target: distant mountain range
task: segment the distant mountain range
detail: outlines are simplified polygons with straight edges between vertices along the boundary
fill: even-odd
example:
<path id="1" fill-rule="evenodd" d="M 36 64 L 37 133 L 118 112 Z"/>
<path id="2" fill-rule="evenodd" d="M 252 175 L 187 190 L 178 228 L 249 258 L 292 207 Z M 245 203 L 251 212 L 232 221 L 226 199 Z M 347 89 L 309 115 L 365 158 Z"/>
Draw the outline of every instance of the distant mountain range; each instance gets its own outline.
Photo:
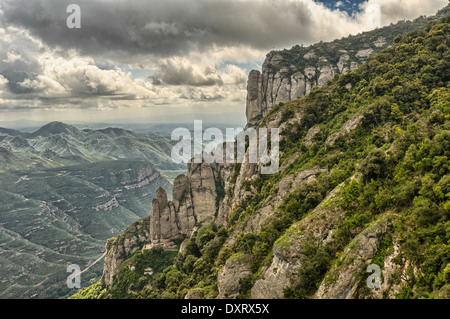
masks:
<path id="1" fill-rule="evenodd" d="M 170 153 L 173 143 L 170 139 L 150 133 L 142 134 L 135 133 L 131 131 L 118 128 L 109 128 L 97 130 L 80 130 L 74 126 L 59 122 L 52 122 L 31 133 L 10 129 L 0 128 L 0 170 L 19 169 L 37 169 L 66 166 L 68 165 L 90 163 L 101 160 L 118 160 L 123 159 L 149 162 L 155 165 L 158 169 L 167 170 L 185 169 L 183 165 L 174 164 L 170 157 Z"/>

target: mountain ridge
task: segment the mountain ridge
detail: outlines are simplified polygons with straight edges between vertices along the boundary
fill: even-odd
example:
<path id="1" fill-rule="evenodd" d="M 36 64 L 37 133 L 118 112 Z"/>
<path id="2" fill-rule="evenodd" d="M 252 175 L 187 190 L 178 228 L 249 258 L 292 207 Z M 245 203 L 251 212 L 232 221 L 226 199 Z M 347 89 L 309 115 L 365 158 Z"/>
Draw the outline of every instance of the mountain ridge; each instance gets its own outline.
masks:
<path id="1" fill-rule="evenodd" d="M 11 166 L 20 169 L 34 169 L 38 167 L 45 168 L 84 163 L 108 159 L 134 159 L 138 161 L 147 161 L 156 165 L 161 170 L 183 170 L 185 165 L 174 164 L 170 157 L 170 153 L 173 143 L 169 138 L 149 133 L 135 133 L 129 130 L 111 127 L 97 130 L 81 130 L 71 125 L 61 122 L 50 122 L 32 133 L 25 133 L 14 130 L 0 128 L 0 147 L 24 157 L 30 157 L 28 162 L 22 166 L 8 162 L 0 163 L 0 169 L 6 169 Z"/>
<path id="2" fill-rule="evenodd" d="M 152 200 L 158 188 L 170 190 L 171 183 L 165 177 L 171 178 L 173 170 L 178 173 L 185 167 L 173 163 L 170 158 L 172 143 L 168 138 L 150 134 L 140 134 L 127 130 L 112 128 L 87 132 L 62 122 L 50 122 L 31 133 L 0 128 L 0 200 L 2 204 L 0 208 L 0 298 L 66 298 L 71 291 L 66 284 L 67 274 L 66 270 L 67 264 L 76 264 L 87 271 L 83 273 L 82 285 L 86 286 L 92 280 L 100 279 L 103 265 L 99 262 L 90 268 L 91 263 L 105 253 L 104 243 L 106 239 L 124 231 L 129 224 L 149 214 Z"/>
<path id="3" fill-rule="evenodd" d="M 64 122 L 54 121 L 56 122 L 51 122 L 45 125 L 36 131 L 32 133 L 25 134 L 25 136 L 31 138 L 35 138 L 40 136 L 43 137 L 47 137 L 51 135 L 67 133 L 65 134 L 73 135 L 77 135 L 80 131 L 75 127 L 71 125 L 63 123 Z"/>

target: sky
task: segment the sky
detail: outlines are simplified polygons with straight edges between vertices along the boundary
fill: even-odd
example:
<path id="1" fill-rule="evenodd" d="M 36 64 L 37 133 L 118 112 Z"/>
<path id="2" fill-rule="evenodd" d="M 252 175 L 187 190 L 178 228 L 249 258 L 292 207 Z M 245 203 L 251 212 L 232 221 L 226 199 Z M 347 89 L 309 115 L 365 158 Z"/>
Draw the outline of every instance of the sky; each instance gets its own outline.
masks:
<path id="1" fill-rule="evenodd" d="M 246 87 L 248 73 L 253 69 L 260 69 L 266 55 L 270 50 L 289 48 L 297 44 L 309 45 L 321 41 L 328 41 L 368 30 L 373 27 L 367 21 L 373 21 L 371 6 L 379 6 L 382 26 L 404 19 L 413 19 L 421 15 L 431 15 L 447 4 L 447 0 L 344 0 L 338 1 L 288 0 L 33 0 L 0 0 L 0 122 L 20 120 L 83 122 L 158 122 L 171 123 L 202 119 L 214 122 L 245 122 Z M 80 9 L 80 28 L 69 28 L 66 22 L 71 13 L 66 11 L 69 4 L 77 4 Z"/>

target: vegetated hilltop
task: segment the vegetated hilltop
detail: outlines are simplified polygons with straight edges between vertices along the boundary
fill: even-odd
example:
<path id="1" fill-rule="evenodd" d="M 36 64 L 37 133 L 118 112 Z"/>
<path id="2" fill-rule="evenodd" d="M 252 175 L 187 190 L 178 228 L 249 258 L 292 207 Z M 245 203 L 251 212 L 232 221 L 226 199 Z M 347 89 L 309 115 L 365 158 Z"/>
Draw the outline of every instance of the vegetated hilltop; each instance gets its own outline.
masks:
<path id="1" fill-rule="evenodd" d="M 170 201 L 165 202 L 162 190 L 156 200 L 168 222 L 163 226 L 171 231 L 155 232 L 151 215 L 132 225 L 124 233 L 108 242 L 103 279 L 78 293 L 74 298 L 450 298 L 450 292 L 450 86 L 450 18 L 446 17 L 421 29 L 396 37 L 392 46 L 371 57 L 361 66 L 345 74 L 337 75 L 326 85 L 312 90 L 307 96 L 275 106 L 262 119 L 258 126 L 281 128 L 280 170 L 274 175 L 260 175 L 258 164 L 200 164 L 190 165 L 185 188 Z M 176 213 L 181 206 L 191 208 L 196 224 L 192 228 L 190 237 L 174 221 L 182 215 Z M 368 265 L 377 264 L 381 270 L 381 289 L 371 289 L 366 285 Z M 211 196 L 215 204 L 207 210 L 197 210 L 192 190 Z M 201 184 L 212 175 L 204 172 L 212 172 L 215 183 Z M 166 249 L 157 244 L 165 239 L 170 240 L 173 245 L 163 245 Z M 156 241 L 151 237 L 159 233 Z"/>

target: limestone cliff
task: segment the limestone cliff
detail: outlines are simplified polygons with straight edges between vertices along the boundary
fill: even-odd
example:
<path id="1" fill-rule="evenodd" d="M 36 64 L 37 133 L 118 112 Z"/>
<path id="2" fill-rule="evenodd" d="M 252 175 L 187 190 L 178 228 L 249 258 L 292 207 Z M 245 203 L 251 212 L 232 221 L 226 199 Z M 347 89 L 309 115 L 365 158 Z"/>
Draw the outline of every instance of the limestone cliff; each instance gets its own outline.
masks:
<path id="1" fill-rule="evenodd" d="M 143 248 L 145 244 L 150 242 L 150 233 L 149 224 L 150 218 L 146 217 L 137 221 L 128 227 L 123 233 L 116 237 L 109 239 L 106 245 L 106 251 L 102 281 L 103 284 L 110 285 L 113 283 L 114 276 L 120 268 L 121 264 L 139 250 Z"/>
<path id="2" fill-rule="evenodd" d="M 255 125 L 275 106 L 281 102 L 286 102 L 307 95 L 313 88 L 323 86 L 336 75 L 346 73 L 365 63 L 369 57 L 375 55 L 391 45 L 398 34 L 406 32 L 425 24 L 427 20 L 423 18 L 419 18 L 413 21 L 402 22 L 382 28 L 326 43 L 322 42 L 306 47 L 297 45 L 291 48 L 268 53 L 260 71 L 255 69 L 249 73 L 247 86 L 246 114 L 249 125 Z"/>
<path id="3" fill-rule="evenodd" d="M 219 177 L 215 171 L 216 164 L 212 164 L 204 163 L 198 164 L 191 161 L 188 165 L 188 171 L 187 175 L 180 175 L 174 181 L 172 200 L 168 202 L 166 192 L 163 188 L 158 189 L 156 196 L 152 203 L 150 222 L 150 235 L 152 246 L 173 247 L 173 241 L 179 238 L 191 236 L 197 225 L 211 222 L 216 215 L 217 196 L 216 181 Z"/>
<path id="4" fill-rule="evenodd" d="M 337 74 L 345 73 L 356 68 L 364 62 L 366 58 L 372 54 L 374 50 L 366 50 L 355 57 L 351 57 L 346 51 L 342 51 L 337 63 L 333 63 L 329 61 L 330 57 L 324 56 L 317 57 L 312 47 L 305 55 L 303 50 L 294 53 L 296 56 L 289 55 L 289 59 L 293 59 L 292 63 L 301 65 L 301 67 L 291 64 L 288 67 L 289 61 L 285 60 L 286 52 L 281 52 L 273 51 L 268 54 L 265 61 L 262 66 L 262 72 L 255 70 L 251 71 L 248 78 L 247 91 L 247 95 L 246 114 L 248 123 L 254 122 L 266 115 L 272 108 L 281 102 L 286 102 L 307 95 L 315 87 L 321 86 L 325 84 Z M 386 45 L 384 38 L 380 38 L 377 42 L 383 44 L 380 48 Z"/>
<path id="5" fill-rule="evenodd" d="M 166 190 L 161 187 L 156 191 L 156 196 L 152 201 L 150 216 L 138 221 L 125 230 L 119 237 L 110 239 L 106 246 L 106 252 L 102 282 L 107 285 L 111 285 L 115 275 L 124 261 L 140 249 L 150 249 L 154 247 L 162 247 L 169 250 L 176 249 L 175 241 L 190 236 L 200 226 L 211 222 L 217 215 L 218 207 L 216 208 L 218 195 L 216 179 L 219 180 L 217 165 L 204 163 L 197 164 L 192 161 L 188 165 L 187 175 L 180 175 L 174 180 L 172 192 L 172 200 L 168 200 Z"/>

